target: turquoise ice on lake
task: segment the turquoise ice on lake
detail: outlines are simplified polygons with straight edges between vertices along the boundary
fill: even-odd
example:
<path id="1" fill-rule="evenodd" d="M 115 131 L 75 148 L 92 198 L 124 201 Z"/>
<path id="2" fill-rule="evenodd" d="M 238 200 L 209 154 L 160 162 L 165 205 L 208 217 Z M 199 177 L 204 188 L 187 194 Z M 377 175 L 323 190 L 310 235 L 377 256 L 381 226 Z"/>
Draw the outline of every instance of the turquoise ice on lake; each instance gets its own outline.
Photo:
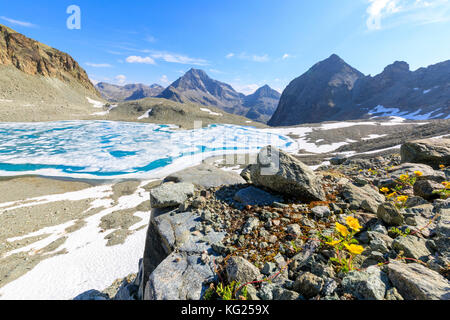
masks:
<path id="1" fill-rule="evenodd" d="M 288 150 L 294 147 L 295 142 L 287 137 L 255 128 L 231 125 L 212 125 L 206 128 L 191 130 L 178 130 L 175 126 L 124 122 L 102 121 L 62 121 L 58 122 L 30 123 L 0 123 L 0 176 L 32 174 L 47 176 L 59 176 L 107 179 L 130 177 L 153 177 L 168 170 L 181 169 L 199 162 L 206 157 L 232 153 L 253 153 L 270 144 L 282 149 Z"/>

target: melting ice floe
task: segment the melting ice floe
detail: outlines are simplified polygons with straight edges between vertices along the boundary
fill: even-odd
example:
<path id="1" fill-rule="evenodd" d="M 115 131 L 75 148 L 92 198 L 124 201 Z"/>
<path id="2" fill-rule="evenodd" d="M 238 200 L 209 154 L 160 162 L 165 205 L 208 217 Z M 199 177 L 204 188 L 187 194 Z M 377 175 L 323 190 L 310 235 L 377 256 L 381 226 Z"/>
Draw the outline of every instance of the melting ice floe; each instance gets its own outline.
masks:
<path id="1" fill-rule="evenodd" d="M 43 123 L 0 123 L 0 175 L 5 176 L 29 174 L 38 174 L 48 176 L 65 176 L 108 179 L 137 177 L 142 178 L 150 178 L 159 177 L 169 170 L 180 169 L 199 163 L 206 157 L 232 153 L 255 153 L 263 147 L 270 144 L 287 151 L 296 151 L 296 145 L 293 140 L 280 134 L 249 127 L 229 125 L 212 125 L 206 128 L 193 130 L 174 130 L 171 126 L 163 125 L 105 121 L 62 121 Z"/>

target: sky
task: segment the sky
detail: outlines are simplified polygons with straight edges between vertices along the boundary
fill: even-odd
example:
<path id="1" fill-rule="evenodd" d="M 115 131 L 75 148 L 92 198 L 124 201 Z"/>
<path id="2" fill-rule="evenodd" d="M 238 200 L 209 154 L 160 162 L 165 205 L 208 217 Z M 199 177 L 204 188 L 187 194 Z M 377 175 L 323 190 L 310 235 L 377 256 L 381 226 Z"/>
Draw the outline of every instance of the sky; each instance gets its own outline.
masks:
<path id="1" fill-rule="evenodd" d="M 272 0 L 165 0 L 127 0 L 39 0 L 0 0 L 0 22 L 32 38 L 72 55 L 86 71 L 94 83 L 101 81 L 117 84 L 136 83 L 169 85 L 191 68 L 204 69 L 212 78 L 231 84 L 237 91 L 249 94 L 266 84 L 281 92 L 292 80 L 305 72 L 313 65 L 334 53 L 365 74 L 377 75 L 388 65 L 398 60 L 408 62 L 413 70 L 450 59 L 450 0 Z"/>

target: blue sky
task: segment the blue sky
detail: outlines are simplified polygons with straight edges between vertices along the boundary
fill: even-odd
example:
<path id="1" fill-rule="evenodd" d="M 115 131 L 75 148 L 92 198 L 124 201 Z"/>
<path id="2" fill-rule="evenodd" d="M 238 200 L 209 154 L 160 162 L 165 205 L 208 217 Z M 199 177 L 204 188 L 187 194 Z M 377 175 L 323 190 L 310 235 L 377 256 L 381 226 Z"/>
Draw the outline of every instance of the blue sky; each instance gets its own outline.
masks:
<path id="1" fill-rule="evenodd" d="M 306 71 L 315 63 L 335 53 L 365 74 L 379 74 L 386 65 L 398 60 L 407 61 L 414 69 L 450 59 L 450 0 L 322 0 L 318 1 L 288 0 L 277 1 L 273 0 L 184 0 L 109 1 L 105 0 L 42 0 L 38 1 L 20 0 L 2 0 L 0 4 L 0 22 L 30 37 L 71 54 L 86 70 L 93 81 L 105 81 L 118 84 L 141 82 L 146 84 L 159 83 L 166 86 L 192 67 L 203 69 L 213 78 L 229 83 L 237 90 L 248 94 L 266 83 L 280 91 L 292 80 Z M 68 5 L 78 5 L 81 10 L 81 30 L 69 30 L 66 26 L 66 21 L 69 16 L 66 12 Z"/>

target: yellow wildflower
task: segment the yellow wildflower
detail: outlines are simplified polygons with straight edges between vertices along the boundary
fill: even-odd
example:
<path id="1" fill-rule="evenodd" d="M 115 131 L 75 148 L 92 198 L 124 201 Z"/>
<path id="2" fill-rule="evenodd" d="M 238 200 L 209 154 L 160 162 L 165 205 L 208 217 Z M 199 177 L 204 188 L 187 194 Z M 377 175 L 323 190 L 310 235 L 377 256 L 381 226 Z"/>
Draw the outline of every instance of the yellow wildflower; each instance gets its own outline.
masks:
<path id="1" fill-rule="evenodd" d="M 360 255 L 364 250 L 363 246 L 352 244 L 351 245 L 345 244 L 345 246 L 349 252 L 356 255 Z"/>
<path id="2" fill-rule="evenodd" d="M 442 181 L 442 185 L 447 189 L 450 189 L 450 182 L 446 181 L 445 181 L 443 183 Z"/>
<path id="3" fill-rule="evenodd" d="M 353 230 L 359 232 L 362 228 L 362 227 L 359 223 L 359 221 L 355 218 L 351 217 L 347 217 L 346 220 L 347 225 Z"/>
<path id="4" fill-rule="evenodd" d="M 405 181 L 409 179 L 409 175 L 407 174 L 401 174 L 403 175 L 399 175 L 401 176 L 399 177 L 401 181 Z"/>
<path id="5" fill-rule="evenodd" d="M 343 225 L 337 222 L 336 223 L 336 228 L 340 234 L 344 237 L 348 236 L 349 235 L 349 231 L 348 231 L 347 227 L 346 227 Z"/>
<path id="6" fill-rule="evenodd" d="M 408 200 L 408 196 L 398 196 L 397 199 L 398 202 L 406 202 Z"/>
<path id="7" fill-rule="evenodd" d="M 384 187 L 380 189 L 381 192 L 386 194 L 387 193 L 390 191 L 389 188 Z"/>
<path id="8" fill-rule="evenodd" d="M 325 243 L 327 244 L 334 247 L 335 246 L 340 243 L 341 243 L 341 240 L 335 240 L 333 241 Z"/>
<path id="9" fill-rule="evenodd" d="M 424 176 L 422 175 L 424 174 L 420 171 L 414 171 L 414 174 L 418 177 Z"/>
<path id="10" fill-rule="evenodd" d="M 398 194 L 395 192 L 392 193 L 387 195 L 386 197 L 389 199 L 390 199 L 396 196 Z"/>
<path id="11" fill-rule="evenodd" d="M 440 169 L 445 169 L 445 165 L 442 164 L 438 167 L 440 167 Z"/>

